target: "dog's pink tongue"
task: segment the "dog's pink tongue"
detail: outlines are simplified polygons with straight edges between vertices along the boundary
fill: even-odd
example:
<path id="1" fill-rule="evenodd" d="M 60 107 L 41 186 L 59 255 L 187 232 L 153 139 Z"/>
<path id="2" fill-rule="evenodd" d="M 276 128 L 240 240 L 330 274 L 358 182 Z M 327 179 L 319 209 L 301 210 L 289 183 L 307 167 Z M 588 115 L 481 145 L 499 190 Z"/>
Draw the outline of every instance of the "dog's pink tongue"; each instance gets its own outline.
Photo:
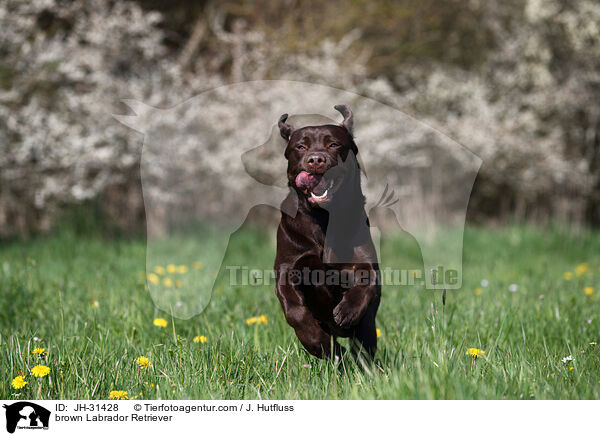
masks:
<path id="1" fill-rule="evenodd" d="M 311 174 L 305 171 L 301 171 L 296 178 L 295 182 L 297 187 L 305 191 L 312 190 L 318 185 L 322 178 L 322 175 L 317 175 Z"/>

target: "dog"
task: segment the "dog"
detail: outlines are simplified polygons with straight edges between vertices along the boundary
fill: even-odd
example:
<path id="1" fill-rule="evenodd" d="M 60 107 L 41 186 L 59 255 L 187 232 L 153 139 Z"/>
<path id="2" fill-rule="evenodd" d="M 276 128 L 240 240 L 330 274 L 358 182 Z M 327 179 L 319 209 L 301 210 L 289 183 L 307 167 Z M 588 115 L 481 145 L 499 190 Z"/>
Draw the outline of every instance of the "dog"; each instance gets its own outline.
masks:
<path id="1" fill-rule="evenodd" d="M 349 337 L 351 353 L 356 357 L 364 355 L 371 358 L 376 354 L 377 340 L 375 320 L 381 297 L 380 273 L 376 250 L 372 241 L 360 180 L 360 168 L 356 157 L 358 150 L 352 135 L 353 117 L 351 109 L 345 105 L 338 105 L 334 108 L 345 117 L 340 125 L 328 124 L 295 129 L 286 122 L 288 114 L 281 115 L 278 124 L 280 133 L 287 143 L 284 154 L 288 162 L 287 175 L 290 190 L 282 205 L 281 219 L 277 233 L 277 248 L 275 261 L 276 293 L 287 321 L 306 350 L 319 358 L 341 358 L 346 350 L 337 341 L 337 337 Z M 284 210 L 297 210 L 294 217 Z"/>

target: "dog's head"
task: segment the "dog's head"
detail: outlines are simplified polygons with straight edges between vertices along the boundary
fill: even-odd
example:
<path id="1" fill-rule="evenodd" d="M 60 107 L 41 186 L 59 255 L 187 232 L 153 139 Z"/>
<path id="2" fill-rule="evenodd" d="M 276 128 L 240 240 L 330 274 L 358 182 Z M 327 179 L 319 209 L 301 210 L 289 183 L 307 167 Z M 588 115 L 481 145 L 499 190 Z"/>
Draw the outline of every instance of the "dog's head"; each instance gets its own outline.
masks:
<path id="1" fill-rule="evenodd" d="M 347 174 L 349 169 L 355 174 L 358 167 L 355 157 L 359 151 L 352 137 L 353 115 L 349 107 L 345 105 L 338 105 L 334 108 L 343 114 L 344 120 L 341 125 L 330 124 L 315 126 L 309 126 L 296 129 L 286 123 L 288 114 L 282 115 L 278 123 L 281 136 L 288 141 L 284 155 L 288 162 L 287 174 L 289 185 L 298 191 L 299 195 L 305 196 L 311 206 L 326 207 L 336 196 L 348 180 Z"/>

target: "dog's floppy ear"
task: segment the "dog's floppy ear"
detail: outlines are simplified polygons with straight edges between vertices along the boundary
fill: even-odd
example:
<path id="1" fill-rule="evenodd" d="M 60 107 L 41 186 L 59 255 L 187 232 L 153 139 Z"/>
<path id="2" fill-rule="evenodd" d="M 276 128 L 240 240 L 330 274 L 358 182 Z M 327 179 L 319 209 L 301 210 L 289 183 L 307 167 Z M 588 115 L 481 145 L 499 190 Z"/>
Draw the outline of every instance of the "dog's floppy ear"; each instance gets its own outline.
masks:
<path id="1" fill-rule="evenodd" d="M 353 133 L 353 115 L 352 111 L 348 105 L 343 104 L 341 105 L 335 105 L 334 108 L 338 111 L 344 116 L 344 120 L 341 124 L 350 134 L 352 137 Z"/>
<path id="2" fill-rule="evenodd" d="M 278 124 L 280 131 L 281 136 L 288 142 L 294 130 L 292 126 L 291 126 L 285 122 L 288 118 L 288 114 L 283 114 L 280 118 Z"/>

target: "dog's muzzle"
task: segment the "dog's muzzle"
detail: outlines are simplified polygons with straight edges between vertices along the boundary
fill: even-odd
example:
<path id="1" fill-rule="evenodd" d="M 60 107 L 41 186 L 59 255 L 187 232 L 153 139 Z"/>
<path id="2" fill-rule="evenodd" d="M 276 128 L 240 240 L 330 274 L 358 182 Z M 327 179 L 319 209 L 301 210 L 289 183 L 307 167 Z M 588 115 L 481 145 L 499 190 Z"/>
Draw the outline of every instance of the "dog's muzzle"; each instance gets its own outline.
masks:
<path id="1" fill-rule="evenodd" d="M 306 171 L 301 171 L 297 176 L 295 182 L 297 187 L 308 196 L 309 202 L 313 204 L 320 204 L 329 200 L 329 193 L 334 183 L 333 179 L 329 180 L 321 174 L 313 174 Z"/>

